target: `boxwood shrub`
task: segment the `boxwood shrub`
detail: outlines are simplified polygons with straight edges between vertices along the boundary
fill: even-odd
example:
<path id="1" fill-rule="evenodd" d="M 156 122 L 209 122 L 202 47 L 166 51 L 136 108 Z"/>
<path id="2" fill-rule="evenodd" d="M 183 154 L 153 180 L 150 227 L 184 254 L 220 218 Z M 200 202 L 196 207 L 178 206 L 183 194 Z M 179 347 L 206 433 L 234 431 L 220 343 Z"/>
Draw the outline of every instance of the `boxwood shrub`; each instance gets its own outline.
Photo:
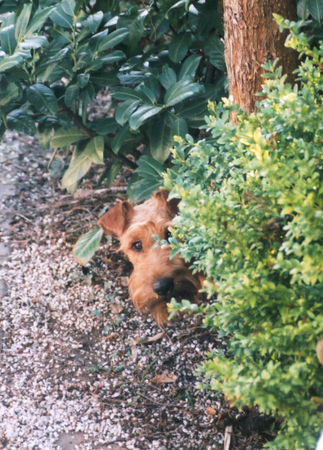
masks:
<path id="1" fill-rule="evenodd" d="M 209 355 L 202 368 L 209 386 L 224 393 L 231 403 L 237 407 L 258 405 L 259 410 L 273 415 L 281 425 L 277 438 L 266 445 L 272 449 L 313 449 L 323 423 L 322 408 L 322 369 L 316 355 L 315 345 L 323 336 L 323 317 L 322 296 L 323 288 L 322 257 L 323 218 L 322 157 L 322 78 L 323 56 L 322 47 L 311 48 L 298 23 L 287 22 L 278 17 L 281 28 L 290 28 L 287 44 L 299 52 L 298 84 L 293 87 L 285 82 L 277 63 L 267 63 L 264 88 L 259 100 L 257 113 L 248 116 L 227 100 L 221 105 L 210 104 L 210 115 L 207 119 L 208 138 L 196 142 L 189 136 L 179 138 L 174 154 L 175 167 L 166 175 L 165 185 L 176 195 L 181 197 L 180 211 L 172 240 L 173 249 L 193 264 L 193 269 L 204 272 L 208 278 L 207 290 L 210 295 L 217 293 L 217 300 L 213 303 L 194 306 L 185 301 L 181 304 L 172 301 L 171 312 L 181 309 L 192 310 L 203 315 L 204 325 L 218 330 L 221 335 L 227 337 L 228 351 Z"/>

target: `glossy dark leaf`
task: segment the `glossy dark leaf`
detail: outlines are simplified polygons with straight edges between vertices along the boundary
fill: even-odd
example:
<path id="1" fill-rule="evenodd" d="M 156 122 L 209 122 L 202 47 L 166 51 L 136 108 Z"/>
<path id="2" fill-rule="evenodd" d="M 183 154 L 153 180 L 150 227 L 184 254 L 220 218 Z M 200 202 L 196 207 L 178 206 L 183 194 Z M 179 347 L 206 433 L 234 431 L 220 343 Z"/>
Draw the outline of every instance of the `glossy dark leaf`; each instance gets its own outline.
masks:
<path id="1" fill-rule="evenodd" d="M 19 96 L 19 90 L 18 86 L 14 83 L 9 83 L 9 84 L 4 87 L 6 88 L 1 88 L 0 91 L 0 107 L 2 107 L 8 104 L 12 101 L 16 100 Z"/>
<path id="2" fill-rule="evenodd" d="M 193 83 L 187 80 L 180 80 L 167 91 L 164 99 L 166 106 L 172 106 L 192 96 L 201 91 L 202 87 L 196 83 Z"/>
<path id="3" fill-rule="evenodd" d="M 50 15 L 50 18 L 55 24 L 67 29 L 71 29 L 73 24 L 73 16 L 75 4 L 74 0 L 63 0 L 55 9 Z"/>
<path id="4" fill-rule="evenodd" d="M 202 58 L 201 56 L 196 55 L 192 55 L 185 59 L 185 60 L 181 66 L 181 68 L 179 74 L 179 78 L 180 80 L 184 79 L 188 79 L 192 81 L 194 80 L 195 73 L 197 69 Z"/>
<path id="5" fill-rule="evenodd" d="M 113 138 L 111 146 L 114 153 L 117 154 L 124 144 L 126 140 L 130 135 L 129 126 L 123 126 L 119 132 L 115 134 L 114 138 Z"/>
<path id="6" fill-rule="evenodd" d="M 26 31 L 26 36 L 30 36 L 41 28 L 49 16 L 55 9 L 57 7 L 51 6 L 50 7 L 40 8 L 37 10 L 30 20 L 29 24 Z"/>
<path id="7" fill-rule="evenodd" d="M 139 101 L 130 99 L 131 100 L 127 100 L 117 107 L 116 111 L 115 112 L 115 118 L 118 123 L 122 126 L 129 120 L 130 116 L 135 109 L 139 106 Z"/>
<path id="8" fill-rule="evenodd" d="M 208 56 L 210 61 L 213 66 L 222 71 L 226 71 L 226 67 L 224 57 L 224 44 L 220 38 L 215 34 L 213 34 L 213 35 L 209 37 L 206 43 L 205 48 L 206 55 Z"/>
<path id="9" fill-rule="evenodd" d="M 51 140 L 51 145 L 55 148 L 65 147 L 72 144 L 84 139 L 88 138 L 88 135 L 82 130 L 76 127 L 66 129 L 62 128 L 55 131 L 54 135 Z"/>
<path id="10" fill-rule="evenodd" d="M 172 61 L 176 63 L 182 61 L 186 55 L 191 42 L 191 36 L 188 32 L 183 32 L 174 37 L 174 38 L 169 47 L 169 56 Z"/>
<path id="11" fill-rule="evenodd" d="M 135 174 L 130 181 L 127 192 L 130 199 L 135 202 L 139 202 L 143 201 L 152 195 L 154 191 L 158 189 L 163 183 L 162 172 L 163 174 L 163 165 L 156 161 L 151 156 L 145 155 L 140 158 L 138 162 L 138 168 Z"/>
<path id="12" fill-rule="evenodd" d="M 307 7 L 309 11 L 313 18 L 319 22 L 322 22 L 323 18 L 323 4 L 322 0 L 308 0 L 307 3 Z"/>
<path id="13" fill-rule="evenodd" d="M 127 28 L 121 28 L 112 32 L 106 36 L 99 42 L 97 50 L 98 52 L 102 52 L 114 47 L 120 43 L 128 36 L 129 32 Z"/>
<path id="14" fill-rule="evenodd" d="M 103 164 L 104 140 L 102 136 L 97 136 L 90 140 L 83 151 L 75 150 L 69 166 L 62 179 L 62 187 L 69 192 L 73 192 L 76 190 L 78 183 L 81 179 L 89 170 L 93 164 Z"/>
<path id="15" fill-rule="evenodd" d="M 21 41 L 23 38 L 26 32 L 31 15 L 32 8 L 32 4 L 30 3 L 24 5 L 17 19 L 15 27 L 15 37 L 17 42 Z"/>
<path id="16" fill-rule="evenodd" d="M 27 97 L 31 104 L 39 111 L 46 113 L 55 114 L 58 109 L 58 105 L 56 97 L 52 89 L 40 83 L 36 83 L 29 88 L 27 92 Z"/>
<path id="17" fill-rule="evenodd" d="M 188 126 L 186 121 L 181 117 L 176 117 L 172 120 L 171 125 L 171 134 L 172 136 L 176 136 L 185 137 L 188 132 Z"/>
<path id="18" fill-rule="evenodd" d="M 17 109 L 10 112 L 6 118 L 7 122 L 8 128 L 25 133 L 31 135 L 35 134 L 36 130 L 35 125 L 33 118 L 29 115 L 27 111 L 23 109 Z"/>
<path id="19" fill-rule="evenodd" d="M 14 53 L 17 43 L 15 36 L 15 27 L 12 23 L 11 25 L 5 27 L 1 29 L 0 34 L 0 41 L 2 49 L 4 50 L 7 55 L 11 55 Z"/>
<path id="20" fill-rule="evenodd" d="M 147 129 L 149 139 L 149 143 L 150 153 L 152 157 L 160 163 L 164 163 L 168 157 L 170 153 L 170 149 L 172 144 L 172 138 L 171 129 L 169 123 L 165 114 L 163 114 L 159 117 L 155 118 L 149 123 L 149 127 Z"/>
<path id="21" fill-rule="evenodd" d="M 164 65 L 162 68 L 162 73 L 159 78 L 162 85 L 166 90 L 170 89 L 176 82 L 177 81 L 177 77 L 175 71 L 167 65 Z"/>
<path id="22" fill-rule="evenodd" d="M 148 97 L 143 93 L 130 88 L 121 86 L 122 87 L 116 87 L 112 89 L 111 95 L 116 99 L 122 101 L 130 100 L 149 103 L 150 101 L 149 97 Z"/>
<path id="23" fill-rule="evenodd" d="M 0 60 L 0 73 L 3 72 L 5 72 L 16 66 L 18 66 L 23 60 L 24 59 L 22 55 L 16 54 L 13 55 L 4 57 L 4 58 Z"/>
<path id="24" fill-rule="evenodd" d="M 134 130 L 136 130 L 148 119 L 154 116 L 159 113 L 162 109 L 161 107 L 150 105 L 142 105 L 130 116 L 129 123 L 130 127 Z"/>

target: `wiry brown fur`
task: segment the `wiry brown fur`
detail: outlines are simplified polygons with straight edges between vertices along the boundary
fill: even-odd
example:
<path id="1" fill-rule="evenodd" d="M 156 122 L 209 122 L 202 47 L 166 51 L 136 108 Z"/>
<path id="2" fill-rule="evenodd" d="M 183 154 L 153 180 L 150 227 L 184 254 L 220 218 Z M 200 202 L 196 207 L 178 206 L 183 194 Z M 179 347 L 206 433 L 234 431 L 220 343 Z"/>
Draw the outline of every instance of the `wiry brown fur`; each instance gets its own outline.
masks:
<path id="1" fill-rule="evenodd" d="M 168 201 L 168 192 L 164 190 L 155 191 L 153 196 L 142 204 L 135 206 L 126 201 L 118 204 L 102 216 L 98 222 L 107 234 L 115 236 L 120 242 L 120 250 L 128 257 L 134 268 L 129 280 L 129 292 L 135 306 L 139 311 L 150 312 L 159 324 L 165 323 L 168 319 L 167 302 L 173 297 L 194 300 L 198 299 L 198 292 L 201 287 L 200 279 L 189 270 L 182 259 L 177 255 L 170 260 L 170 247 L 157 245 L 154 236 L 165 239 L 168 228 L 177 212 L 178 201 L 175 199 Z M 156 284 L 165 279 L 172 280 L 172 289 L 164 294 L 156 293 Z M 141 243 L 141 250 L 136 249 L 137 242 Z"/>

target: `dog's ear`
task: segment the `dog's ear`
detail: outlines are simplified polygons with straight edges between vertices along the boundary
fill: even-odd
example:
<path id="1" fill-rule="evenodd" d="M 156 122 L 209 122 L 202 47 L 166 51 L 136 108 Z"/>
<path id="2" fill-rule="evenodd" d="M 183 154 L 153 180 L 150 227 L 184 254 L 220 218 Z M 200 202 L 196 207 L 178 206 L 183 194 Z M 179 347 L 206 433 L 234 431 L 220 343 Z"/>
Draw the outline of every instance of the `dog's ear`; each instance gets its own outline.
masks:
<path id="1" fill-rule="evenodd" d="M 98 223 L 103 229 L 106 234 L 119 238 L 123 233 L 132 219 L 134 212 L 134 208 L 132 204 L 128 201 L 124 201 L 119 203 L 99 218 Z"/>
<path id="2" fill-rule="evenodd" d="M 178 205 L 181 199 L 173 198 L 169 200 L 168 199 L 169 195 L 169 191 L 164 189 L 160 189 L 156 191 L 155 190 L 154 197 L 156 201 L 157 201 L 159 205 L 158 205 L 161 209 L 165 209 L 165 207 L 172 218 L 176 216 L 178 212 Z"/>

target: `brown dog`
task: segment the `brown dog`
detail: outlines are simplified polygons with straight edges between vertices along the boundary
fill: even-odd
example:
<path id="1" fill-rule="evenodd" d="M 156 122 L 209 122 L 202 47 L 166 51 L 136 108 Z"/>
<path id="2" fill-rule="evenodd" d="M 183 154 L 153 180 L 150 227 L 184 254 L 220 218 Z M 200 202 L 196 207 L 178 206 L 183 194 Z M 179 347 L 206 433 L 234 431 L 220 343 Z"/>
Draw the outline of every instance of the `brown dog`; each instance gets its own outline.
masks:
<path id="1" fill-rule="evenodd" d="M 198 292 L 201 287 L 199 275 L 194 275 L 186 266 L 183 260 L 177 255 L 171 259 L 169 246 L 159 246 L 154 239 L 155 235 L 164 240 L 168 238 L 169 233 L 168 229 L 178 211 L 178 200 L 174 199 L 168 201 L 168 190 L 157 190 L 152 197 L 140 205 L 134 206 L 129 201 L 124 201 L 118 204 L 102 216 L 98 222 L 106 234 L 116 237 L 120 242 L 120 249 L 128 258 L 134 267 L 130 277 L 128 286 L 130 295 L 136 308 L 140 311 L 151 313 L 158 324 L 165 323 L 168 318 L 167 303 L 173 296 L 177 299 L 188 299 L 193 301 L 198 299 Z"/>

